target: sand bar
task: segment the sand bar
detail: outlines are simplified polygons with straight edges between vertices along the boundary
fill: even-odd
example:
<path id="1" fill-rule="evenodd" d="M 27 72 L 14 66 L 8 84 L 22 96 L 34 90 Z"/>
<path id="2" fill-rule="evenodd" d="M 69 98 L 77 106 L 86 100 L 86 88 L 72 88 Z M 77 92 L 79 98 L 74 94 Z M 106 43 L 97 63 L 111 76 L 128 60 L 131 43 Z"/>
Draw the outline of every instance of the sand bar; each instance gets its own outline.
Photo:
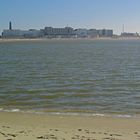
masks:
<path id="1" fill-rule="evenodd" d="M 0 112 L 0 140 L 40 140 L 44 139 L 55 140 L 140 140 L 140 119 L 128 118 L 121 118 L 101 117 L 78 116 L 73 116 L 51 115 L 44 115 L 34 114 L 16 113 Z"/>

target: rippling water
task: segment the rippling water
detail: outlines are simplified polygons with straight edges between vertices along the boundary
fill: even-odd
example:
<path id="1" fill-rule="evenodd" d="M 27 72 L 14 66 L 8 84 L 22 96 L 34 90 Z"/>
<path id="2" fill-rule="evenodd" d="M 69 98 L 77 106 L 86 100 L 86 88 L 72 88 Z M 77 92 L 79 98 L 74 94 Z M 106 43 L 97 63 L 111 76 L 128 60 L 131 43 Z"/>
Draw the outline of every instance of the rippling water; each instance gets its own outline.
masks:
<path id="1" fill-rule="evenodd" d="M 18 109 L 26 111 L 50 112 L 74 112 L 89 113 L 112 114 L 128 114 L 132 115 L 136 114 L 140 114 L 140 40 L 95 40 L 91 41 L 86 40 L 80 41 L 81 40 L 73 41 L 59 41 L 49 40 L 51 41 L 23 42 L 0 43 L 0 108 L 6 110 Z"/>

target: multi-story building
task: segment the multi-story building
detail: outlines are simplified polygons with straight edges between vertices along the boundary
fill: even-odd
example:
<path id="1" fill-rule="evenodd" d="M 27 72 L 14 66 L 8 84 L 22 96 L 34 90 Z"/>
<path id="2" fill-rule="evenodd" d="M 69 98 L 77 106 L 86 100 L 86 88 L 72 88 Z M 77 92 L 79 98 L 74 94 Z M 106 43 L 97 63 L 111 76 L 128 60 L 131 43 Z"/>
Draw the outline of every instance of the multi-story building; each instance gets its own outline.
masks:
<path id="1" fill-rule="evenodd" d="M 102 29 L 98 30 L 98 33 L 100 37 L 112 37 L 113 35 L 113 30 L 107 29 Z"/>
<path id="2" fill-rule="evenodd" d="M 7 30 L 3 30 L 2 35 L 3 38 L 11 38 L 15 37 L 13 38 L 20 37 L 24 34 L 23 33 L 22 31 L 17 29 L 18 30 L 14 30 L 6 29 Z"/>
<path id="3" fill-rule="evenodd" d="M 73 28 L 69 27 L 61 28 L 45 27 L 44 29 L 38 30 L 33 29 L 27 30 L 12 29 L 12 24 L 13 23 L 9 22 L 9 29 L 3 30 L 2 37 L 5 38 L 36 38 L 40 37 L 55 38 L 86 38 L 104 37 L 112 37 L 113 35 L 113 30 L 103 29 L 99 30 L 93 29 L 81 29 L 83 28 L 76 29 L 74 30 Z M 132 34 L 125 33 L 121 35 L 124 36 L 132 36 Z M 133 36 L 135 35 L 134 33 Z"/>
<path id="4" fill-rule="evenodd" d="M 42 30 L 31 29 L 23 31 L 24 34 L 22 35 L 26 38 L 34 38 L 43 37 L 43 33 L 40 31 Z"/>
<path id="5" fill-rule="evenodd" d="M 95 38 L 99 36 L 98 33 L 99 32 L 95 29 L 89 29 L 87 33 L 88 37 L 91 38 Z"/>
<path id="6" fill-rule="evenodd" d="M 45 26 L 44 30 L 42 30 L 45 36 L 49 38 L 70 38 L 75 36 L 75 34 L 73 28 L 69 27 L 61 28 L 46 27 Z"/>
<path id="7" fill-rule="evenodd" d="M 137 33 L 131 33 L 123 32 L 122 34 L 121 32 L 121 37 L 139 37 L 139 34 Z"/>
<path id="8" fill-rule="evenodd" d="M 76 28 L 75 33 L 78 39 L 79 38 L 88 38 L 86 37 L 90 38 L 103 37 L 112 37 L 113 35 L 113 30 L 102 29 L 100 30 L 92 29 L 86 30 L 88 29 L 77 29 Z"/>
<path id="9" fill-rule="evenodd" d="M 3 30 L 2 37 L 5 38 L 35 38 L 42 37 L 42 34 L 40 30 L 22 30 L 16 29 L 14 30 Z"/>
<path id="10" fill-rule="evenodd" d="M 41 37 L 43 35 L 41 31 L 39 30 L 32 29 L 28 30 L 22 30 L 16 29 L 12 29 L 12 24 L 13 23 L 9 22 L 9 29 L 3 30 L 2 35 L 3 38 L 34 38 Z"/>
<path id="11" fill-rule="evenodd" d="M 75 33 L 77 38 L 84 38 L 88 37 L 88 30 L 87 29 L 83 29 L 79 28 L 81 29 L 75 29 Z"/>

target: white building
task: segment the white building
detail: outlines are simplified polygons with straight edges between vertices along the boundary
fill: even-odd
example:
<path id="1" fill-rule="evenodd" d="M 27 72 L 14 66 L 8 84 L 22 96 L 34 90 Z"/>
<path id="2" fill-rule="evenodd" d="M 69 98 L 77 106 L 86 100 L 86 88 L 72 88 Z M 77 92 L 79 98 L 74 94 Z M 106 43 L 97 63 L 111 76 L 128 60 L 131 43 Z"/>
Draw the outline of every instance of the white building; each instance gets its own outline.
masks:
<path id="1" fill-rule="evenodd" d="M 75 36 L 75 34 L 73 28 L 69 27 L 61 28 L 46 27 L 45 27 L 43 31 L 43 32 L 46 37 L 53 38 L 70 38 Z"/>
<path id="2" fill-rule="evenodd" d="M 122 34 L 121 32 L 121 37 L 139 37 L 139 34 L 137 33 L 131 33 L 123 32 Z"/>
<path id="3" fill-rule="evenodd" d="M 84 38 L 88 37 L 88 30 L 86 29 L 75 29 L 75 33 L 78 39 L 79 38 Z"/>
<path id="4" fill-rule="evenodd" d="M 112 37 L 113 35 L 113 30 L 107 29 L 102 29 L 98 30 L 98 33 L 100 37 Z"/>
<path id="5" fill-rule="evenodd" d="M 16 29 L 12 30 L 3 30 L 2 37 L 5 38 L 35 38 L 43 36 L 42 35 L 41 31 L 39 30 L 29 29 L 31 30 L 23 30 Z"/>
<path id="6" fill-rule="evenodd" d="M 2 35 L 2 37 L 21 37 L 23 33 L 22 34 L 21 30 L 10 30 L 6 29 L 8 30 L 3 30 Z"/>
<path id="7" fill-rule="evenodd" d="M 43 32 L 42 34 L 41 30 L 29 29 L 31 30 L 23 31 L 24 34 L 22 35 L 26 38 L 35 38 L 42 37 L 43 36 Z"/>
<path id="8" fill-rule="evenodd" d="M 89 38 L 94 38 L 98 37 L 98 31 L 95 29 L 89 29 L 87 33 Z"/>

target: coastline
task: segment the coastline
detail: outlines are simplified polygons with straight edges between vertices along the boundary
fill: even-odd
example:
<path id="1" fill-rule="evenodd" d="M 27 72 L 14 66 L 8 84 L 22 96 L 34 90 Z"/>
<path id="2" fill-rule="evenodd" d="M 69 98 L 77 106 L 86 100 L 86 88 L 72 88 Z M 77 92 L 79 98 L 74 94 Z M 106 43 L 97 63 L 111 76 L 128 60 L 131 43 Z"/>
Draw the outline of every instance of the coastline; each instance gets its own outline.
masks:
<path id="1" fill-rule="evenodd" d="M 46 139 L 53 140 L 51 139 L 62 140 L 69 140 L 73 139 L 78 140 L 136 140 L 140 139 L 140 119 L 128 118 L 119 118 L 107 117 L 103 117 L 75 116 L 53 115 L 34 114 L 30 114 L 14 112 L 15 113 L 9 112 L 0 112 L 0 139 L 5 140 L 25 140 Z"/>
<path id="2" fill-rule="evenodd" d="M 129 38 L 125 37 L 120 37 L 116 38 L 112 37 L 113 38 L 107 37 L 101 37 L 99 38 L 50 38 L 52 39 L 46 38 L 0 38 L 0 43 L 9 42 L 35 42 L 42 41 L 40 42 L 45 41 L 82 41 L 80 40 L 85 41 L 83 40 L 87 41 L 91 41 L 104 40 L 140 40 L 140 38 L 138 37 L 134 38 L 136 37 L 127 37 Z"/>

